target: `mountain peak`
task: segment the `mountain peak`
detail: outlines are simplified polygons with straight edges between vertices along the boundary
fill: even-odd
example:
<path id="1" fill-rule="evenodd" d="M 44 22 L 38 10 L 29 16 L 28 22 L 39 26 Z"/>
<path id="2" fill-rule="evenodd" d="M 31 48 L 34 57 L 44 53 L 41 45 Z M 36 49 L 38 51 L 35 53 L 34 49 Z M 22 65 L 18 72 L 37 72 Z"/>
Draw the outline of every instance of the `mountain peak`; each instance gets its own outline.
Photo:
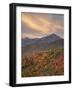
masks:
<path id="1" fill-rule="evenodd" d="M 61 38 L 61 37 L 55 34 L 52 34 L 47 37 L 52 37 Z"/>
<path id="2" fill-rule="evenodd" d="M 55 34 L 51 34 L 47 36 L 42 38 L 43 40 L 43 38 L 48 39 L 61 39 L 61 37 Z"/>

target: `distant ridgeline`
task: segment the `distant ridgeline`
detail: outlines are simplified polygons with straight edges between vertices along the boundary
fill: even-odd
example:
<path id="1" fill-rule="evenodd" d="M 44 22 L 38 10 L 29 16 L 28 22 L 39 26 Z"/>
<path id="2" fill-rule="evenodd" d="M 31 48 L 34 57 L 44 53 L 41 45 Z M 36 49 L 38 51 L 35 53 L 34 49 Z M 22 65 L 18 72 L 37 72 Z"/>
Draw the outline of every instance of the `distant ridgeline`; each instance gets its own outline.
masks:
<path id="1" fill-rule="evenodd" d="M 35 52 L 39 52 L 44 51 L 51 48 L 64 48 L 64 39 L 60 37 L 55 34 L 51 34 L 51 35 L 45 37 L 33 39 L 29 39 L 29 38 L 22 39 L 22 44 L 21 42 L 22 46 L 22 54 L 26 53 Z"/>

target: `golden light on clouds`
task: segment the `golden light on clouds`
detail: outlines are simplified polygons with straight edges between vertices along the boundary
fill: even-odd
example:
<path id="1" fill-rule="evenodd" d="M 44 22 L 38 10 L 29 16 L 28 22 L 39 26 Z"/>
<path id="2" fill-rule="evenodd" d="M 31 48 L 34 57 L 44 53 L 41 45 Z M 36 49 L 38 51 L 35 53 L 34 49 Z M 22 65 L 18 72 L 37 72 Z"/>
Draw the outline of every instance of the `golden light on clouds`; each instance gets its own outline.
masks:
<path id="1" fill-rule="evenodd" d="M 47 28 L 51 26 L 51 23 L 48 22 L 42 18 L 39 19 L 38 17 L 34 19 L 34 17 L 33 16 L 25 15 L 23 13 L 22 18 L 22 22 L 32 29 L 39 31 L 42 33 L 46 33 L 45 34 L 49 32 L 49 28 Z M 35 20 L 35 21 L 34 22 L 34 20 Z M 40 22 L 40 23 L 39 24 L 39 22 Z"/>
<path id="2" fill-rule="evenodd" d="M 28 34 L 24 33 L 23 32 L 22 37 L 22 38 L 26 37 L 25 38 L 29 36 L 31 38 L 37 38 L 37 36 L 38 36 L 39 39 L 40 37 L 38 35 L 34 35 L 29 33 Z M 40 36 L 42 37 L 41 34 Z"/>
<path id="3" fill-rule="evenodd" d="M 33 29 L 35 31 L 41 32 L 40 33 L 45 35 L 46 33 L 46 35 L 50 33 L 53 33 L 57 31 L 57 28 L 59 30 L 63 30 L 64 28 L 64 27 L 62 24 L 61 26 L 59 22 L 54 22 L 53 20 L 49 20 L 49 18 L 48 17 L 44 17 L 44 15 L 42 18 L 42 14 L 40 15 L 38 15 L 34 14 L 36 15 L 27 13 L 22 13 L 21 16 L 21 23 L 22 21 L 23 25 L 27 25 L 25 26 L 29 28 L 29 31 L 31 28 L 33 33 Z M 33 37 L 37 37 L 32 35 L 34 34 L 31 35 L 29 32 L 28 35 L 27 34 L 23 34 L 22 37 L 25 35 L 25 36 L 28 36 L 31 37 L 29 36 Z M 25 33 L 25 32 L 24 31 L 24 33 Z"/>

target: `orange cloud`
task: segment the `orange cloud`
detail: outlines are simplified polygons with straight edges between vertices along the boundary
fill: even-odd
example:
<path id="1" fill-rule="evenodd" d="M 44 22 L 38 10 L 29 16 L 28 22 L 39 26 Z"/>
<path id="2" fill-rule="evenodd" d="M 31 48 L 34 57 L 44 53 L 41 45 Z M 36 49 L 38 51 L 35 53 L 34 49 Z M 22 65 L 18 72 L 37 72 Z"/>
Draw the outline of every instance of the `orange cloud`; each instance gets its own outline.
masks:
<path id="1" fill-rule="evenodd" d="M 41 37 L 39 36 L 43 37 L 41 36 L 43 35 L 35 35 L 28 33 L 29 34 L 24 33 L 22 34 L 22 38 L 30 37 L 31 38 L 37 38 L 37 36 L 38 36 L 39 39 Z"/>
<path id="2" fill-rule="evenodd" d="M 60 24 L 60 23 L 49 20 L 49 17 L 47 21 L 47 18 L 41 16 L 41 17 L 35 14 L 35 15 L 27 13 L 22 13 L 21 15 L 21 19 L 22 23 L 31 29 L 37 31 L 42 33 L 40 34 L 48 34 L 54 32 L 56 32 L 58 28 L 58 30 L 62 30 L 65 28 L 61 25 Z M 30 36 L 32 36 L 31 34 Z"/>

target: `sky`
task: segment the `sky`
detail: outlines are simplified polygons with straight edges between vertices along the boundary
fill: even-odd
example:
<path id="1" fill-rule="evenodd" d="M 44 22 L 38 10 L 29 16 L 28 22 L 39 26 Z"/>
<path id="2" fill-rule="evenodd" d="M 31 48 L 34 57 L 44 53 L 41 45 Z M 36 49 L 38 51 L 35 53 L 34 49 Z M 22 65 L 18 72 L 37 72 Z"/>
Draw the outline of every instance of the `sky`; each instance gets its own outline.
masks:
<path id="1" fill-rule="evenodd" d="M 42 38 L 43 37 L 54 33 L 63 38 L 64 36 L 64 15 L 62 14 L 56 14 L 42 13 L 36 13 L 22 12 L 21 15 L 21 36 L 22 40 L 24 38 Z"/>

